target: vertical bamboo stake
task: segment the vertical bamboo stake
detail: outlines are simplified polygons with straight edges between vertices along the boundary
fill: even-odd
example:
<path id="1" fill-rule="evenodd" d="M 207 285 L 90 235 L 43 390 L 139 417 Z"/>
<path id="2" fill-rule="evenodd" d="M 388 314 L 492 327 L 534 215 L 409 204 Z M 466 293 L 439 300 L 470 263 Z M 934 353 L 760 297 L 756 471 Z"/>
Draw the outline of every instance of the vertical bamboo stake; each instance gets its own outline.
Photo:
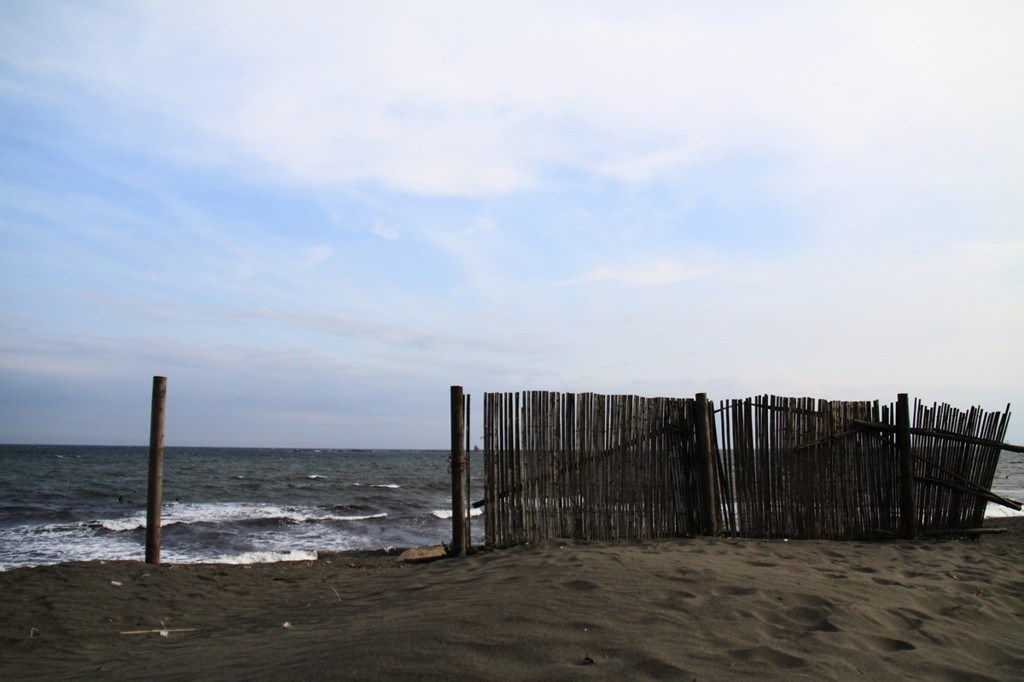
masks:
<path id="1" fill-rule="evenodd" d="M 494 457 L 494 449 L 492 443 L 492 430 L 491 421 L 493 409 L 491 402 L 491 394 L 483 393 L 483 431 L 484 451 L 483 455 L 484 475 L 484 523 L 485 527 L 484 538 L 485 544 L 493 544 L 493 523 L 491 513 L 495 505 L 491 490 L 494 480 L 492 464 Z"/>
<path id="2" fill-rule="evenodd" d="M 703 513 L 704 519 L 704 531 L 706 535 L 716 535 L 718 531 L 717 514 L 717 500 L 716 489 L 717 481 L 715 471 L 714 453 L 711 444 L 707 393 L 698 393 L 695 397 L 694 407 L 698 454 L 698 462 L 703 463 L 704 503 Z"/>
<path id="3" fill-rule="evenodd" d="M 149 456 L 146 538 L 145 563 L 160 564 L 160 545 L 164 439 L 165 410 L 167 386 L 167 377 L 155 376 L 153 378 Z"/>
<path id="4" fill-rule="evenodd" d="M 911 449 L 910 414 L 908 394 L 902 393 L 898 395 L 896 410 L 897 446 L 900 459 L 901 487 L 901 530 L 904 537 L 909 539 L 917 536 L 917 518 L 916 513 L 914 471 L 913 454 Z"/>
<path id="5" fill-rule="evenodd" d="M 466 496 L 464 470 L 465 466 L 465 451 L 463 438 L 465 429 L 465 406 L 462 386 L 451 386 L 451 466 L 452 488 L 452 554 L 456 556 L 463 556 L 466 551 Z"/>

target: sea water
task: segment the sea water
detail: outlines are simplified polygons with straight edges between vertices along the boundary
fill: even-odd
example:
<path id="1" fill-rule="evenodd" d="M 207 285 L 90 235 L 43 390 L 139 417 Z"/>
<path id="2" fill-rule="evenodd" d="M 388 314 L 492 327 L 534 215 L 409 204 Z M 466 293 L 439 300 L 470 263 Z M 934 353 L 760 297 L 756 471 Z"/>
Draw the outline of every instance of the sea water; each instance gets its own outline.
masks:
<path id="1" fill-rule="evenodd" d="M 161 522 L 161 560 L 168 563 L 245 563 L 316 558 L 326 552 L 420 546 L 451 542 L 451 480 L 448 451 L 316 450 L 169 447 L 165 449 Z M 147 447 L 0 445 L 0 569 L 81 560 L 144 559 L 149 456 Z M 482 458 L 470 455 L 472 500 L 482 498 Z M 483 523 L 475 509 L 473 542 L 483 541 Z"/>
<path id="2" fill-rule="evenodd" d="M 331 552 L 423 546 L 451 541 L 451 481 L 448 451 L 316 450 L 169 447 L 165 450 L 161 539 L 161 560 L 168 563 L 252 563 L 266 561 L 313 559 Z M 148 447 L 0 445 L 0 569 L 86 560 L 144 559 L 148 468 Z M 1004 452 L 993 483 L 993 491 L 1012 500 L 1024 500 L 1024 455 Z M 483 460 L 479 453 L 470 453 L 471 500 L 482 499 Z M 472 542 L 483 542 L 483 520 L 476 509 L 472 521 Z M 988 515 L 999 516 L 1016 513 L 989 503 Z"/>
<path id="3" fill-rule="evenodd" d="M 1018 453 L 1003 451 L 992 483 L 992 491 L 1005 498 L 1018 502 L 1024 502 L 1024 453 Z M 986 517 L 1024 516 L 1024 511 L 1017 511 L 990 502 L 986 509 Z"/>

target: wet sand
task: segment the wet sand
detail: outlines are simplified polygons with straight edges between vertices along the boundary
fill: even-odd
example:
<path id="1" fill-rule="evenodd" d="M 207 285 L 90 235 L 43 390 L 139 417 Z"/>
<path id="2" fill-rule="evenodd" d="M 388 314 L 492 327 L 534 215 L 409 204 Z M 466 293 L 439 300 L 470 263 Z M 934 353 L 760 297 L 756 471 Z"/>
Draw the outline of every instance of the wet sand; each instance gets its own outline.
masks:
<path id="1" fill-rule="evenodd" d="M 203 565 L 149 565 L 131 562 L 89 562 L 0 572 L 0 679 L 462 679 L 662 679 L 666 680 L 821 679 L 1021 680 L 1024 676 L 1024 518 L 991 520 L 988 525 L 1009 530 L 972 541 L 952 539 L 863 543 L 761 541 L 712 538 L 610 543 L 548 542 L 411 566 L 379 553 L 341 554 L 316 561 L 253 566 Z"/>

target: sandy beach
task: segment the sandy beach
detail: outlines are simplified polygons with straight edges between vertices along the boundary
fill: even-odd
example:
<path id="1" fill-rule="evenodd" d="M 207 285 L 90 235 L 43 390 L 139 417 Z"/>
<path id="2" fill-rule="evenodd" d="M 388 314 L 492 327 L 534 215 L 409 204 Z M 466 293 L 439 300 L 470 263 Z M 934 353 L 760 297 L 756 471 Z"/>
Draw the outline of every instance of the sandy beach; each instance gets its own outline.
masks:
<path id="1" fill-rule="evenodd" d="M 548 542 L 424 564 L 404 564 L 383 553 L 341 554 L 310 562 L 257 565 L 149 565 L 131 562 L 94 562 L 11 570 L 0 574 L 0 678 L 7 679 L 532 679 L 837 679 L 1008 680 L 1024 678 L 1024 519 L 998 519 L 988 523 L 1008 530 L 972 541 L 952 539 L 861 543 L 763 541 L 708 538 L 616 543 Z"/>

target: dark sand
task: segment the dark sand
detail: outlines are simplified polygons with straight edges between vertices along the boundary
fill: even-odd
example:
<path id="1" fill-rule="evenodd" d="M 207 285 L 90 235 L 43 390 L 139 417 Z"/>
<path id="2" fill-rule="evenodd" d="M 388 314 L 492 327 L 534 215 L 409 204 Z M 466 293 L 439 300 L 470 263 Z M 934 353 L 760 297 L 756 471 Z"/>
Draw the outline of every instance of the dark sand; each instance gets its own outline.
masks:
<path id="1" fill-rule="evenodd" d="M 787 679 L 1024 680 L 1024 518 L 989 522 L 1009 531 L 974 541 L 938 540 L 849 543 L 696 539 L 616 543 L 551 542 L 418 565 L 401 565 L 384 555 L 341 555 L 319 561 L 250 566 L 196 565 L 151 566 L 127 562 L 65 564 L 0 573 L 0 679 L 512 679 Z"/>

